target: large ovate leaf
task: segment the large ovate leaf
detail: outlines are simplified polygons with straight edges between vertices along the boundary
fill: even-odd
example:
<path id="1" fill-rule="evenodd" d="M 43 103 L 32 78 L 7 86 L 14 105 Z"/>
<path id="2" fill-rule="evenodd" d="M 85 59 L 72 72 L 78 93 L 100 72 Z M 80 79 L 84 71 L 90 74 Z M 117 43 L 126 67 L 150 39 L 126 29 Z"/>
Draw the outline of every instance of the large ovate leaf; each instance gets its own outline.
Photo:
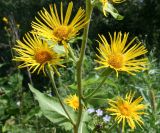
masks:
<path id="1" fill-rule="evenodd" d="M 38 100 L 39 104 L 40 107 L 42 112 L 46 118 L 47 118 L 52 122 L 55 124 L 59 124 L 57 125 L 62 126 L 67 130 L 71 130 L 73 128 L 67 115 L 61 106 L 59 102 L 56 98 L 48 96 L 48 95 L 42 93 L 29 84 L 30 91 L 31 90 L 34 94 L 36 99 Z M 75 123 L 75 112 L 67 106 L 65 106 L 65 107 L 71 118 Z"/>

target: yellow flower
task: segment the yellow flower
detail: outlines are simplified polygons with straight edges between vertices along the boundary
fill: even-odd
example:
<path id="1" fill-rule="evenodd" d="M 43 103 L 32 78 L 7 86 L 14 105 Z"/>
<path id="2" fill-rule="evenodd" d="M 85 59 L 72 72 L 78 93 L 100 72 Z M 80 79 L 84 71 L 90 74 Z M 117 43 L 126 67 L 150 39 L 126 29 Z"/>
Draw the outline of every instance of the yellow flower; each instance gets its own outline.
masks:
<path id="1" fill-rule="evenodd" d="M 126 0 L 100 0 L 101 4 L 102 2 L 102 7 L 104 15 L 106 16 L 107 15 L 106 12 L 106 7 L 107 9 L 109 2 L 110 4 L 110 1 L 114 3 L 118 3 L 117 4 L 124 2 Z"/>
<path id="2" fill-rule="evenodd" d="M 66 104 L 67 104 L 75 110 L 77 110 L 79 107 L 79 98 L 75 95 L 77 94 L 73 95 L 70 95 L 64 100 Z"/>
<path id="3" fill-rule="evenodd" d="M 124 99 L 121 97 L 117 97 L 117 99 L 115 100 L 111 100 L 110 98 L 109 103 L 109 104 L 111 107 L 106 109 L 107 111 L 111 113 L 111 115 L 116 116 L 114 120 L 118 122 L 118 125 L 121 121 L 122 123 L 122 129 L 124 133 L 124 128 L 127 121 L 128 125 L 132 128 L 130 129 L 135 129 L 136 127 L 135 123 L 137 123 L 140 127 L 144 124 L 140 115 L 146 114 L 148 114 L 142 111 L 143 110 L 147 107 L 147 106 L 143 104 L 140 104 L 143 99 L 142 97 L 138 97 L 137 99 L 133 100 L 133 98 L 135 94 L 130 92 L 126 94 L 125 99 Z"/>
<path id="4" fill-rule="evenodd" d="M 8 19 L 5 17 L 2 18 L 3 22 L 6 22 L 4 23 L 8 24 Z"/>
<path id="5" fill-rule="evenodd" d="M 32 28 L 35 30 L 32 32 L 49 40 L 51 40 L 57 43 L 62 44 L 66 47 L 67 47 L 67 41 L 71 39 L 77 35 L 79 30 L 83 28 L 86 24 L 88 22 L 85 17 L 85 11 L 82 9 L 80 7 L 76 15 L 71 22 L 70 18 L 72 12 L 73 4 L 74 3 L 70 2 L 67 9 L 65 17 L 64 18 L 63 11 L 63 5 L 61 2 L 60 13 L 60 18 L 57 11 L 56 5 L 54 3 L 54 11 L 52 5 L 50 5 L 50 14 L 45 8 L 37 14 L 40 16 L 41 20 L 37 18 L 35 18 L 37 22 L 32 22 Z M 42 19 L 43 21 L 43 22 L 41 21 Z"/>
<path id="6" fill-rule="evenodd" d="M 118 76 L 118 71 L 125 71 L 132 75 L 135 75 L 135 72 L 139 72 L 140 70 L 144 70 L 147 68 L 145 67 L 147 64 L 147 58 L 140 58 L 138 57 L 144 54 L 148 52 L 147 51 L 143 45 L 141 45 L 141 42 L 136 42 L 135 41 L 137 38 L 136 37 L 129 42 L 128 45 L 126 45 L 129 33 L 124 33 L 124 35 L 122 38 L 122 33 L 120 32 L 119 31 L 117 35 L 115 31 L 113 39 L 110 34 L 109 32 L 111 46 L 106 39 L 103 35 L 99 36 L 101 40 L 101 42 L 98 41 L 99 45 L 99 49 L 98 50 L 101 56 L 97 55 L 98 59 L 95 61 L 97 62 L 102 65 L 103 66 L 101 66 L 95 69 L 98 69 L 105 68 L 109 67 L 115 70 L 117 74 L 117 78 Z M 136 43 L 132 46 L 132 43 L 134 42 Z"/>
<path id="7" fill-rule="evenodd" d="M 23 38 L 24 43 L 19 40 L 18 39 L 17 43 L 13 49 L 17 52 L 18 55 L 14 57 L 13 61 L 23 62 L 22 64 L 17 67 L 21 68 L 28 67 L 30 71 L 31 69 L 33 74 L 37 69 L 38 71 L 38 75 L 41 70 L 42 70 L 45 75 L 45 67 L 47 67 L 52 70 L 56 70 L 55 71 L 59 76 L 59 73 L 56 68 L 56 65 L 60 66 L 64 66 L 61 64 L 62 58 L 61 60 L 61 55 L 59 55 L 55 52 L 53 51 L 52 47 L 48 45 L 45 41 L 40 40 L 38 36 L 34 35 L 32 36 L 28 34 L 25 35 L 26 38 Z"/>

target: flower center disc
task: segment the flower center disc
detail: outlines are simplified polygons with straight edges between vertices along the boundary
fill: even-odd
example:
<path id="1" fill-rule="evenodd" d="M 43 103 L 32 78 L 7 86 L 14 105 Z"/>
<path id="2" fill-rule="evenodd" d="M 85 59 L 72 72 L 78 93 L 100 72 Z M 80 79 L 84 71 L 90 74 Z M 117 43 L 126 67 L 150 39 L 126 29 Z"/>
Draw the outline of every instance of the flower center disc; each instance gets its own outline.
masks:
<path id="1" fill-rule="evenodd" d="M 124 58 L 122 54 L 113 54 L 115 55 L 110 55 L 109 58 L 108 63 L 115 68 L 119 69 L 120 68 L 122 67 L 124 62 Z"/>
<path id="2" fill-rule="evenodd" d="M 56 28 L 55 28 L 53 33 L 55 37 L 56 36 L 59 40 L 59 41 L 66 40 L 68 37 L 68 35 L 71 30 L 69 27 L 65 26 L 60 26 Z"/>
<path id="3" fill-rule="evenodd" d="M 128 105 L 124 103 L 125 104 L 123 104 L 119 107 L 121 114 L 125 116 L 129 116 L 131 112 L 130 107 L 129 109 L 129 105 Z"/>
<path id="4" fill-rule="evenodd" d="M 52 58 L 51 52 L 50 54 L 48 51 L 40 51 L 35 54 L 35 59 L 38 63 L 42 64 L 46 62 L 46 61 L 50 61 Z"/>
<path id="5" fill-rule="evenodd" d="M 79 106 L 79 104 L 77 100 L 73 100 L 72 103 L 74 107 L 78 108 Z"/>

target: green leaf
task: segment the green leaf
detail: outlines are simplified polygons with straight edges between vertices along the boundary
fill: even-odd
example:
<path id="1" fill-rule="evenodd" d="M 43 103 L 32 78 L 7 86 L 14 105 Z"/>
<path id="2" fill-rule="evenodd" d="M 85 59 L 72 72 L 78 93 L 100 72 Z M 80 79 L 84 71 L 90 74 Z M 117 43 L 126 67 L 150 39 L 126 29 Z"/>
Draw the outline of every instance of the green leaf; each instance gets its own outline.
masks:
<path id="1" fill-rule="evenodd" d="M 112 4 L 108 2 L 108 4 L 106 4 L 105 10 L 106 12 L 111 14 L 115 19 L 119 20 L 123 20 L 124 17 L 121 15 L 119 13 L 116 9 Z"/>
<path id="2" fill-rule="evenodd" d="M 19 73 L 14 73 L 14 74 L 6 76 L 7 77 L 0 77 L 0 85 L 1 89 L 0 90 L 2 89 L 6 95 L 11 96 L 13 93 L 13 91 L 18 91 L 22 86 L 23 76 Z"/>
<path id="3" fill-rule="evenodd" d="M 69 41 L 70 44 L 75 43 L 76 43 L 80 40 L 83 40 L 83 36 L 80 36 L 73 38 L 70 40 Z M 92 43 L 92 42 L 88 37 L 87 42 L 90 46 Z"/>
<path id="4" fill-rule="evenodd" d="M 53 49 L 56 53 L 61 54 L 65 54 L 66 50 L 65 52 L 65 49 L 63 45 L 59 45 L 59 44 L 51 40 L 49 40 L 46 38 L 42 36 L 39 38 L 45 41 L 46 41 L 49 46 L 53 46 Z"/>
<path id="5" fill-rule="evenodd" d="M 44 114 L 45 117 L 49 119 L 49 120 L 55 124 L 59 124 L 57 125 L 62 126 L 67 130 L 71 130 L 73 128 L 68 117 L 61 106 L 57 99 L 53 97 L 51 97 L 47 95 L 42 93 L 34 88 L 29 84 L 29 87 L 31 91 L 35 94 L 35 97 L 38 101 L 43 114 Z M 65 107 L 71 118 L 75 123 L 75 112 L 70 108 L 67 106 L 65 106 Z"/>
<path id="6" fill-rule="evenodd" d="M 86 110 L 84 113 L 83 111 L 83 113 L 80 124 L 78 133 L 90 133 L 88 127 L 87 128 L 87 124 L 91 119 L 91 118 L 88 114 Z"/>
<path id="7" fill-rule="evenodd" d="M 122 15 L 121 16 L 117 10 L 111 3 L 107 2 L 108 3 L 104 5 L 99 1 L 97 2 L 96 2 L 95 6 L 98 7 L 99 10 L 103 12 L 104 9 L 105 13 L 105 17 L 106 16 L 110 13 L 115 19 L 119 20 L 123 20 L 124 17 Z"/>
<path id="8" fill-rule="evenodd" d="M 88 86 L 92 85 L 98 82 L 100 78 L 99 77 L 98 75 L 92 75 L 88 77 L 87 78 L 82 80 L 82 83 L 85 88 L 88 88 Z M 77 84 L 75 83 L 72 84 L 68 86 L 68 87 L 74 90 L 78 89 L 77 88 Z"/>
<path id="9" fill-rule="evenodd" d="M 41 116 L 42 112 L 40 111 L 39 107 L 34 107 L 36 108 L 32 108 L 29 112 L 28 114 L 27 112 L 27 114 L 23 120 L 21 121 L 24 123 L 28 122 L 29 120 L 35 116 Z"/>
<path id="10" fill-rule="evenodd" d="M 65 54 L 65 49 L 63 45 L 61 45 L 55 44 L 53 48 L 54 51 L 59 54 Z"/>
<path id="11" fill-rule="evenodd" d="M 0 66 L 0 68 L 6 65 L 8 63 L 1 63 Z"/>

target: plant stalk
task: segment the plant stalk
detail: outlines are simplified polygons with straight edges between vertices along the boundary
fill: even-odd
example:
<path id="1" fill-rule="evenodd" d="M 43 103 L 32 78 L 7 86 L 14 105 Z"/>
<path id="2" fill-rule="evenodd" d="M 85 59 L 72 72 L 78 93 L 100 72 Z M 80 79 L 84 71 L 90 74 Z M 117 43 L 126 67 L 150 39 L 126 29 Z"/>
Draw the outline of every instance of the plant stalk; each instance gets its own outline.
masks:
<path id="1" fill-rule="evenodd" d="M 90 21 L 89 21 L 84 28 L 83 35 L 82 45 L 81 47 L 80 56 L 77 62 L 77 67 L 76 65 L 77 73 L 77 85 L 79 100 L 79 108 L 78 117 L 76 125 L 76 130 L 74 130 L 74 133 L 78 133 L 78 131 L 82 115 L 83 106 L 82 103 L 83 94 L 82 85 L 82 69 L 83 63 L 85 52 L 87 41 L 88 37 L 88 33 L 89 29 Z M 91 4 L 91 1 L 90 0 L 86 0 L 86 19 L 89 20 L 91 19 L 92 12 L 93 8 Z"/>
<path id="2" fill-rule="evenodd" d="M 54 74 L 53 71 L 51 71 L 48 67 L 48 75 L 51 81 L 52 85 L 52 86 L 54 90 L 53 90 L 58 98 L 59 101 L 64 111 L 68 117 L 73 126 L 75 126 L 75 125 L 69 114 L 66 109 L 59 94 L 58 90 L 56 86 L 54 78 Z"/>

